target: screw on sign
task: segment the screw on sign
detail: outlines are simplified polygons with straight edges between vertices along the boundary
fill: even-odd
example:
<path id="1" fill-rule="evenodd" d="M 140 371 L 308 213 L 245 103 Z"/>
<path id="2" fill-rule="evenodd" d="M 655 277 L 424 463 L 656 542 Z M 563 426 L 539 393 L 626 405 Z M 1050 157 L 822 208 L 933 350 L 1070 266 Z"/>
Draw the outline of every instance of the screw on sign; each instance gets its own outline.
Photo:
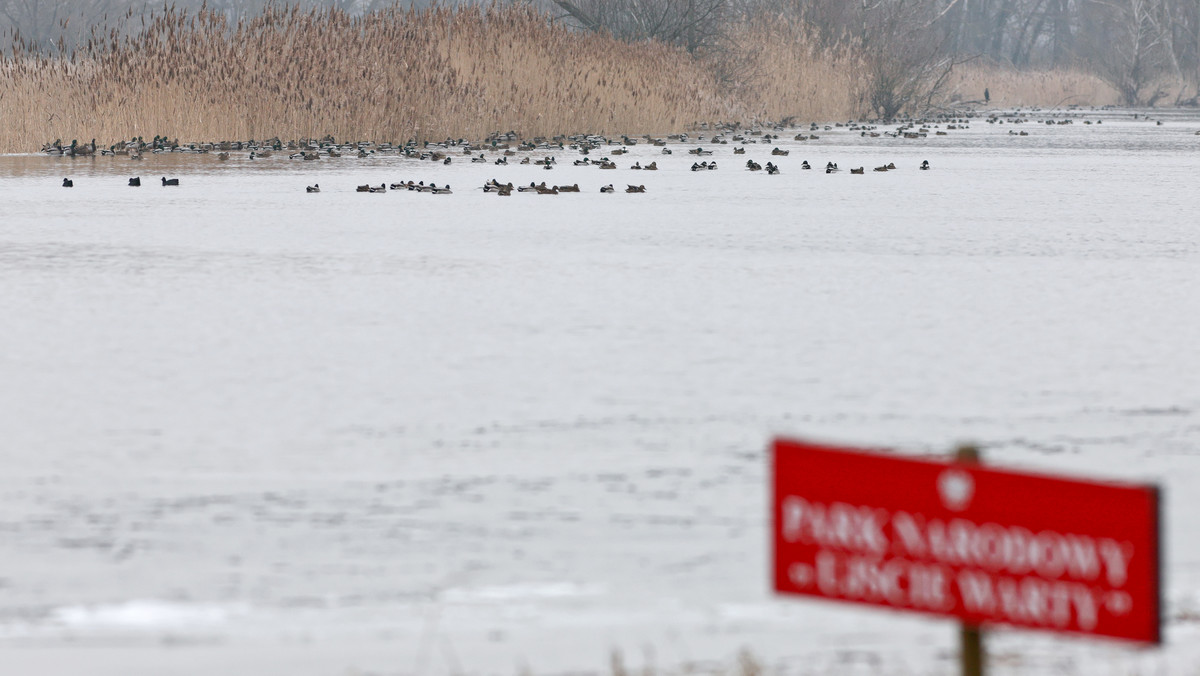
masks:
<path id="1" fill-rule="evenodd" d="M 969 659 L 968 641 L 978 642 L 977 625 L 990 623 L 1153 644 L 1160 643 L 1160 587 L 1159 492 L 1156 486 L 1087 481 L 986 467 L 970 462 L 939 462 L 777 439 L 773 445 L 774 586 L 779 593 L 803 595 L 962 619 L 964 626 L 964 660 Z"/>

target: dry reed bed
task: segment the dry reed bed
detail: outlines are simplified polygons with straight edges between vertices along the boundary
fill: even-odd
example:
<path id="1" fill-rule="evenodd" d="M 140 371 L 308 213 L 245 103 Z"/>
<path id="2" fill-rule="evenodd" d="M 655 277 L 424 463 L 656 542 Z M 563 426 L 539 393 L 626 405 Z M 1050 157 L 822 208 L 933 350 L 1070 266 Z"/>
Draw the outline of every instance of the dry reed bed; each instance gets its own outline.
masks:
<path id="1" fill-rule="evenodd" d="M 482 138 L 494 131 L 514 130 L 527 137 L 574 133 L 666 133 L 689 129 L 698 122 L 774 120 L 827 121 L 862 117 L 866 71 L 851 45 L 821 49 L 804 25 L 778 20 L 751 21 L 734 29 L 727 51 L 695 58 L 674 47 L 656 43 L 623 43 L 605 35 L 575 32 L 554 23 L 526 5 L 415 10 L 394 8 L 356 18 L 338 11 L 269 7 L 261 15 L 231 27 L 218 14 L 169 11 L 151 20 L 136 36 L 100 35 L 70 59 L 30 53 L 18 45 L 0 60 L 0 152 L 29 152 L 54 139 L 96 140 L 101 148 L 130 137 L 163 135 L 183 142 L 326 136 L 347 140 L 402 141 L 407 139 Z M 950 100 L 978 100 L 989 86 L 994 106 L 1114 103 L 1116 93 L 1097 79 L 1079 72 L 1021 73 L 992 66 L 969 66 L 954 73 Z"/>
<path id="2" fill-rule="evenodd" d="M 955 69 L 951 76 L 948 89 L 950 100 L 983 101 L 985 87 L 990 93 L 990 106 L 1000 108 L 1031 106 L 1048 108 L 1073 105 L 1090 106 L 1118 105 L 1120 101 L 1119 93 L 1098 77 L 1085 71 L 1068 69 L 1021 71 L 995 64 L 973 63 Z"/>
<path id="3" fill-rule="evenodd" d="M 357 18 L 332 10 L 267 9 L 261 16 L 232 27 L 210 11 L 191 16 L 175 11 L 157 17 L 136 38 L 101 41 L 69 60 L 17 52 L 5 58 L 0 73 L 0 152 L 29 151 L 52 139 L 96 139 L 101 147 L 134 136 L 166 135 L 183 140 L 320 137 L 329 133 L 341 139 L 399 140 L 483 137 L 492 131 L 513 129 L 529 136 L 571 132 L 675 131 L 702 121 L 728 120 L 743 112 L 720 94 L 714 76 L 681 50 L 659 44 L 625 44 L 603 35 L 576 33 L 550 23 L 532 9 L 511 6 L 476 9 L 389 10 Z"/>

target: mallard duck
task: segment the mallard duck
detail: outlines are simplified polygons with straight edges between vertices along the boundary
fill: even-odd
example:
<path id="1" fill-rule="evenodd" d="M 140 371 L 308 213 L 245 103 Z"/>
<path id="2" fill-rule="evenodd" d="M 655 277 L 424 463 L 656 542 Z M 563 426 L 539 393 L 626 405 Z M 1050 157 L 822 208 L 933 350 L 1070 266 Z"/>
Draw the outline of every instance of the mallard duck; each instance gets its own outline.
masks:
<path id="1" fill-rule="evenodd" d="M 442 187 L 433 186 L 430 192 L 433 194 L 452 194 L 451 187 L 447 184 Z"/>
<path id="2" fill-rule="evenodd" d="M 851 174 L 865 174 L 865 167 L 861 167 L 857 168 L 851 168 L 850 171 Z"/>
<path id="3" fill-rule="evenodd" d="M 640 185 L 636 186 L 632 185 L 628 185 L 625 193 L 645 193 L 646 191 L 644 185 Z"/>
<path id="4" fill-rule="evenodd" d="M 801 167 L 802 170 L 810 170 L 811 168 L 810 164 L 806 160 L 802 162 Z"/>
<path id="5" fill-rule="evenodd" d="M 306 193 L 319 193 L 320 191 L 319 184 L 315 184 L 311 186 L 306 186 Z"/>
<path id="6" fill-rule="evenodd" d="M 217 153 L 217 160 L 223 161 L 228 160 L 230 156 L 229 152 L 222 151 Z"/>
<path id="7" fill-rule="evenodd" d="M 471 160 L 472 163 L 486 163 L 487 160 L 482 152 L 478 157 L 472 157 Z"/>
<path id="8" fill-rule="evenodd" d="M 365 192 L 370 192 L 372 186 L 368 185 L 360 185 L 356 187 L 356 192 L 367 193 Z"/>
<path id="9" fill-rule="evenodd" d="M 601 187 L 600 192 L 603 193 L 615 193 L 614 185 L 610 184 L 605 186 Z"/>
<path id="10" fill-rule="evenodd" d="M 644 167 L 643 166 L 644 170 L 653 171 L 657 170 L 658 169 L 656 161 L 654 161 Z"/>
<path id="11" fill-rule="evenodd" d="M 140 187 L 141 185 L 140 177 L 133 177 L 128 179 L 128 186 L 133 187 Z"/>
<path id="12" fill-rule="evenodd" d="M 769 161 L 766 166 L 766 170 L 769 175 L 774 175 L 779 173 L 779 168 Z"/>
<path id="13" fill-rule="evenodd" d="M 180 183 L 178 178 L 167 179 L 166 177 L 162 177 L 161 182 L 163 186 L 179 186 Z"/>
<path id="14" fill-rule="evenodd" d="M 368 186 L 368 192 L 373 193 L 383 193 L 387 192 L 387 188 L 386 184 L 382 183 L 379 187 L 372 186 Z"/>

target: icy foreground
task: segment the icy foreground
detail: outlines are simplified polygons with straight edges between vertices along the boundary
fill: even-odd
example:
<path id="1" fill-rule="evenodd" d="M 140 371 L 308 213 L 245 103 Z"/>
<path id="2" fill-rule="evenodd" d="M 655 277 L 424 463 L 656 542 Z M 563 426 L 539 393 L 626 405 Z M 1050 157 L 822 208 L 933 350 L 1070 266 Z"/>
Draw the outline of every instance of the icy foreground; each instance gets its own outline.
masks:
<path id="1" fill-rule="evenodd" d="M 669 157 L 639 144 L 610 171 L 569 165 L 575 153 L 559 153 L 559 168 L 347 158 L 312 162 L 153 156 L 134 166 L 126 159 L 0 158 L 0 459 L 0 673 L 344 675 L 608 671 L 611 648 L 631 667 L 673 671 L 692 661 L 731 664 L 743 645 L 780 673 L 952 674 L 953 624 L 771 596 L 768 589 L 765 443 L 776 433 L 940 454 L 966 438 L 981 443 L 988 463 L 1161 483 L 1166 487 L 1166 646 L 1152 651 L 1003 630 L 992 641 L 996 673 L 1194 673 L 1200 663 L 1200 270 L 1199 118 L 1168 114 L 1162 126 L 1117 112 L 1088 113 L 1067 126 L 971 124 L 971 129 L 909 142 L 832 129 L 816 141 L 713 147 L 719 171 L 694 173 L 684 145 Z M 489 179 L 581 185 L 580 195 L 497 197 L 475 189 Z M 452 184 L 455 195 L 354 193 L 354 185 L 414 179 Z M 646 194 L 599 194 L 606 183 L 646 185 Z M 743 170 L 745 158 L 780 165 L 777 177 Z M 837 175 L 799 169 L 801 161 L 841 166 Z M 180 176 L 179 188 L 159 188 L 157 176 Z M 656 173 L 626 169 L 657 160 Z M 138 173 L 148 187 L 124 187 Z"/>

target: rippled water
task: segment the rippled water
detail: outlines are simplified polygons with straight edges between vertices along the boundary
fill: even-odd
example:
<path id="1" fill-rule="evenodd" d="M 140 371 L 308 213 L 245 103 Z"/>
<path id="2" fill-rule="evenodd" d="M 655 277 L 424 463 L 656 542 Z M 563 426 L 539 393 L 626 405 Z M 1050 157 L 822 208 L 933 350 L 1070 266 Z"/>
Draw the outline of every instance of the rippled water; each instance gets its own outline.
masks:
<path id="1" fill-rule="evenodd" d="M 765 442 L 779 432 L 928 453 L 977 439 L 991 462 L 1163 483 L 1167 492 L 1167 647 L 1151 653 L 1003 631 L 993 643 L 1000 673 L 1091 673 L 1097 666 L 1179 674 L 1200 660 L 1200 379 L 1200 190 L 1200 117 L 1164 112 L 1162 126 L 1121 111 L 1086 112 L 1069 125 L 987 125 L 911 142 L 834 129 L 807 143 L 781 139 L 791 156 L 772 158 L 766 145 L 714 147 L 719 171 L 692 174 L 685 145 L 669 157 L 638 144 L 614 172 L 570 165 L 567 151 L 554 171 L 457 161 L 450 167 L 391 156 L 300 161 L 158 154 L 136 164 L 125 158 L 0 157 L 0 546 L 0 671 L 12 674 L 377 674 L 605 670 L 613 647 L 632 665 L 673 669 L 688 661 L 731 660 L 742 645 L 786 673 L 952 673 L 953 625 L 771 597 L 767 590 Z M 477 188 L 488 178 L 581 185 L 580 195 L 496 197 Z M 353 186 L 410 179 L 452 184 L 455 195 L 355 193 Z M 799 170 L 804 161 L 868 167 L 865 176 Z M 781 176 L 745 172 L 744 159 L 777 160 Z M 646 185 L 646 194 L 598 194 L 605 183 Z M 657 159 L 658 173 L 625 169 Z M 180 177 L 178 189 L 158 186 L 159 176 Z M 897 172 L 869 171 L 891 160 Z"/>

